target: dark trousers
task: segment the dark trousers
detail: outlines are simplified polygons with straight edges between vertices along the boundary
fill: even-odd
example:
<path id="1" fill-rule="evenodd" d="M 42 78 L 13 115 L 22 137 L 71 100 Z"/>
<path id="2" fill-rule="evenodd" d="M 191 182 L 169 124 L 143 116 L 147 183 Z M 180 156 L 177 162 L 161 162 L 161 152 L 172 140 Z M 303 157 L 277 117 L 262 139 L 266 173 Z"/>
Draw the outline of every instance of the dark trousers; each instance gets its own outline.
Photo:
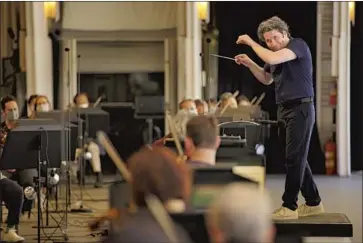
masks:
<path id="1" fill-rule="evenodd" d="M 23 187 L 23 189 L 24 189 L 29 186 L 35 188 L 36 186 L 34 182 L 34 177 L 37 177 L 37 170 L 35 169 L 26 169 L 22 170 L 18 170 L 9 177 L 8 178 L 14 181 L 18 182 L 19 185 Z M 24 200 L 22 208 L 22 212 L 23 214 L 26 212 L 30 212 L 33 206 L 33 204 L 34 200 L 28 200 L 28 199 L 24 197 Z"/>
<path id="2" fill-rule="evenodd" d="M 19 224 L 19 219 L 22 206 L 23 202 L 23 192 L 22 187 L 15 182 L 7 178 L 5 178 L 0 180 L 0 201 L 4 202 L 8 210 L 8 214 L 7 223 L 8 226 L 14 226 Z"/>
<path id="3" fill-rule="evenodd" d="M 283 202 L 283 206 L 295 211 L 298 206 L 297 204 L 299 191 L 301 190 L 302 194 L 306 201 L 306 205 L 311 206 L 317 206 L 321 201 L 317 187 L 313 179 L 313 176 L 309 165 L 307 159 L 310 144 L 310 140 L 315 120 L 315 109 L 313 103 L 292 103 L 278 106 L 278 119 L 285 121 L 285 131 L 281 137 L 284 143 L 285 151 L 286 178 L 285 185 L 285 191 L 282 198 Z"/>

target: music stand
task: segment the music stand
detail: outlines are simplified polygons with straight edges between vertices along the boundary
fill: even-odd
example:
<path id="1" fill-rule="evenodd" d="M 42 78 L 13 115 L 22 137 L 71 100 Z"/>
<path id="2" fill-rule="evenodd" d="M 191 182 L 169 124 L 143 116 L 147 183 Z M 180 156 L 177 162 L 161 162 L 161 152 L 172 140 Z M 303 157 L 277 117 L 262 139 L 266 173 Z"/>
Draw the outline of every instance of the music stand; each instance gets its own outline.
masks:
<path id="1" fill-rule="evenodd" d="M 165 113 L 165 103 L 164 96 L 136 96 L 135 99 L 135 113 L 134 115 L 135 119 L 145 119 L 145 120 L 148 125 L 148 140 L 147 144 L 152 144 L 153 142 L 153 135 L 154 125 L 153 120 L 156 119 L 164 119 Z"/>
<path id="2" fill-rule="evenodd" d="M 105 111 L 100 108 L 73 108 L 71 112 L 73 116 L 78 117 L 77 121 L 78 123 L 78 148 L 83 151 L 85 143 L 90 138 L 95 138 L 98 131 L 103 131 L 107 133 L 109 130 L 109 113 Z M 78 156 L 80 167 L 79 169 L 80 173 L 80 197 L 81 197 L 80 202 L 80 209 L 72 209 L 71 212 L 76 213 L 89 213 L 93 211 L 83 207 L 83 189 L 84 167 L 84 160 L 82 155 Z"/>
<path id="3" fill-rule="evenodd" d="M 38 202 L 37 238 L 39 243 L 40 243 L 41 215 L 40 194 L 42 185 L 45 181 L 41 176 L 42 165 L 46 167 L 46 171 L 49 167 L 56 168 L 60 168 L 62 159 L 60 138 L 63 128 L 53 120 L 47 120 L 22 120 L 17 122 L 17 127 L 12 130 L 8 133 L 6 142 L 0 160 L 0 168 L 5 170 L 10 169 L 32 169 L 36 168 L 38 172 L 37 178 L 35 178 L 38 190 L 37 196 Z M 57 228 L 59 227 L 64 235 L 65 238 L 68 238 L 65 232 L 62 230 L 60 225 L 58 224 Z"/>

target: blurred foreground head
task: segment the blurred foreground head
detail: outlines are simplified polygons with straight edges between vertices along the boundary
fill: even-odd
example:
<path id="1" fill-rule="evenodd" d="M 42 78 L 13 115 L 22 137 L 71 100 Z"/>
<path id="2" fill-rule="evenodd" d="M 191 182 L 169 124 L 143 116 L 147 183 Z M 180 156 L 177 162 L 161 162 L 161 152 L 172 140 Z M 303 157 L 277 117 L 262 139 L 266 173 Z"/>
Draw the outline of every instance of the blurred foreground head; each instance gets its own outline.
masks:
<path id="1" fill-rule="evenodd" d="M 132 178 L 132 196 L 137 207 L 146 207 L 145 197 L 150 194 L 154 195 L 168 208 L 171 202 L 175 202 L 178 201 L 184 203 L 189 197 L 190 193 L 191 179 L 188 168 L 184 162 L 178 162 L 178 157 L 176 153 L 170 149 L 165 147 L 151 146 L 146 146 L 131 156 L 128 162 L 129 168 Z"/>
<path id="2" fill-rule="evenodd" d="M 258 187 L 250 184 L 240 183 L 232 183 L 226 187 L 222 193 L 217 197 L 210 207 L 207 218 L 207 225 L 210 238 L 216 243 L 270 243 L 274 242 L 275 234 L 275 230 L 271 218 L 271 207 L 269 197 L 261 192 Z"/>

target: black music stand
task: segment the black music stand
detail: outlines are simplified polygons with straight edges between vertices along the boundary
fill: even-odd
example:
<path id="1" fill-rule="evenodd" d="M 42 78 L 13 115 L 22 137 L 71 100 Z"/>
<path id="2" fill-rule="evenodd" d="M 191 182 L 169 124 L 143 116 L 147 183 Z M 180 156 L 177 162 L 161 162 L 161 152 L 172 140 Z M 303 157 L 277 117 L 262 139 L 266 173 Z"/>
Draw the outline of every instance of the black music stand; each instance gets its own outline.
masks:
<path id="1" fill-rule="evenodd" d="M 78 117 L 77 122 L 78 120 L 78 148 L 83 150 L 85 143 L 87 143 L 91 137 L 91 139 L 95 138 L 98 131 L 104 131 L 106 134 L 109 130 L 109 113 L 105 111 L 100 108 L 73 108 L 71 112 L 73 116 Z M 81 204 L 79 209 L 72 209 L 71 212 L 74 213 L 89 213 L 93 211 L 91 209 L 87 209 L 83 207 L 83 195 L 84 161 L 83 156 L 79 156 L 80 166 L 79 171 L 80 169 L 80 190 Z"/>
<path id="2" fill-rule="evenodd" d="M 38 172 L 37 178 L 35 178 L 37 185 L 38 191 L 37 195 L 38 203 L 37 238 L 39 243 L 41 241 L 40 236 L 41 222 L 41 214 L 40 195 L 42 184 L 46 181 L 41 176 L 42 167 L 45 166 L 47 172 L 48 167 L 55 168 L 60 168 L 62 159 L 61 148 L 61 133 L 63 129 L 59 124 L 57 125 L 54 120 L 47 120 L 19 120 L 17 123 L 17 127 L 8 133 L 0 161 L 0 169 L 32 169 L 36 168 Z M 65 238 L 68 238 L 65 232 L 61 229 Z M 57 227 L 60 227 L 59 223 Z"/>
<path id="3" fill-rule="evenodd" d="M 145 119 L 145 120 L 148 125 L 148 140 L 147 144 L 152 144 L 153 142 L 153 137 L 154 125 L 153 120 L 156 119 L 164 119 L 165 113 L 165 105 L 164 96 L 136 96 L 135 99 L 135 113 L 134 115 L 135 119 Z M 161 133 L 162 132 L 157 131 L 157 133 Z M 160 135 L 161 138 L 161 134 Z"/>
<path id="4" fill-rule="evenodd" d="M 73 108 L 71 112 L 72 116 L 76 116 L 77 117 L 79 115 L 83 121 L 84 125 L 83 126 L 84 139 L 91 138 L 96 138 L 96 135 L 98 131 L 103 131 L 107 133 L 109 129 L 110 118 L 109 120 L 109 113 L 105 111 L 100 108 Z M 74 122 L 76 121 L 71 121 Z"/>

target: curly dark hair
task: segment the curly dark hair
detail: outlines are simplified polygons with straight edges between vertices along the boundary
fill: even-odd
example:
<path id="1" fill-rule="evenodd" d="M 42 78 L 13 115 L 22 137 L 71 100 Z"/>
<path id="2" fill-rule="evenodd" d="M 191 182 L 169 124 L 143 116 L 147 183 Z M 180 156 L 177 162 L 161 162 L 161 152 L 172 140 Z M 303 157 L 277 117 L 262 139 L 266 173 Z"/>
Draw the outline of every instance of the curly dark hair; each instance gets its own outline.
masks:
<path id="1" fill-rule="evenodd" d="M 260 41 L 265 42 L 264 35 L 264 33 L 274 30 L 278 31 L 281 33 L 286 32 L 289 38 L 291 37 L 290 30 L 289 32 L 289 27 L 285 21 L 276 16 L 274 16 L 270 18 L 261 22 L 258 28 L 257 33 L 258 37 Z"/>

